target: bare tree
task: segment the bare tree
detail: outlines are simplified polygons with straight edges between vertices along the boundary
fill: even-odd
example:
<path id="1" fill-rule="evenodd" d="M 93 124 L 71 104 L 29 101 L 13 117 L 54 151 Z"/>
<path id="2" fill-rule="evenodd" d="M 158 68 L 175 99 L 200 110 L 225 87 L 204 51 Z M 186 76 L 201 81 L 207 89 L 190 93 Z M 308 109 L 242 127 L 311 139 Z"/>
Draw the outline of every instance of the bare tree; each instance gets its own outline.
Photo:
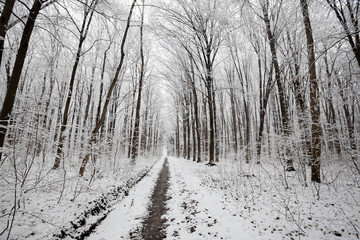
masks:
<path id="1" fill-rule="evenodd" d="M 342 26 L 345 32 L 345 35 L 351 47 L 352 52 L 353 52 L 359 66 L 360 66 L 360 30 L 359 25 L 360 5 L 360 1 L 344 0 L 346 1 L 338 0 L 326 0 L 328 4 L 335 14 L 338 20 Z"/>
<path id="2" fill-rule="evenodd" d="M 3 104 L 0 115 L 0 122 L 1 126 L 0 131 L 0 161 L 2 157 L 2 150 L 1 150 L 4 145 L 7 129 L 11 116 L 15 101 L 17 91 L 24 63 L 26 57 L 30 39 L 32 34 L 36 19 L 41 9 L 41 7 L 44 1 L 38 0 L 34 0 L 33 4 L 30 10 L 30 13 L 24 28 L 21 39 L 20 44 L 10 78 L 7 84 L 7 89 Z"/>
<path id="3" fill-rule="evenodd" d="M 125 45 L 128 34 L 129 29 L 130 27 L 131 19 L 136 2 L 136 0 L 133 0 L 132 4 L 130 8 L 129 13 L 124 31 L 124 32 L 121 43 L 120 56 L 120 61 L 117 67 L 114 77 L 111 82 L 105 101 L 104 106 L 103 105 L 101 116 L 94 129 L 92 130 L 91 135 L 88 146 L 90 148 L 95 143 L 96 139 L 96 135 L 103 123 L 104 123 L 109 104 L 111 99 L 112 93 L 114 89 L 120 73 L 122 69 L 124 63 L 125 55 Z M 85 169 L 91 154 L 88 149 L 88 151 L 84 158 L 83 158 L 81 166 L 79 170 L 79 176 L 83 176 Z"/>
<path id="4" fill-rule="evenodd" d="M 142 0 L 141 18 L 140 29 L 140 72 L 138 88 L 138 93 L 136 107 L 134 127 L 132 139 L 131 159 L 134 164 L 136 162 L 135 161 L 138 155 L 139 147 L 139 143 L 140 121 L 140 114 L 143 88 L 145 75 L 145 60 L 144 51 L 143 36 L 144 14 L 144 0 Z"/>
<path id="5" fill-rule="evenodd" d="M 2 57 L 4 49 L 5 38 L 6 36 L 6 32 L 8 28 L 8 23 L 14 6 L 15 0 L 6 0 L 4 4 L 0 18 L 0 66 L 1 68 Z"/>
<path id="6" fill-rule="evenodd" d="M 63 114 L 62 118 L 61 125 L 57 147 L 56 155 L 53 167 L 53 169 L 58 169 L 60 166 L 61 160 L 64 154 L 64 144 L 65 136 L 64 134 L 67 128 L 70 108 L 71 99 L 75 89 L 74 88 L 75 81 L 80 59 L 83 54 L 82 52 L 84 43 L 88 34 L 90 26 L 93 16 L 96 7 L 98 3 L 98 0 L 92 0 L 89 6 L 84 5 L 84 12 L 82 24 L 79 30 L 79 40 L 74 64 L 72 69 L 68 92 L 66 98 L 65 108 Z"/>
<path id="7" fill-rule="evenodd" d="M 274 33 L 274 29 L 272 29 L 272 25 L 271 20 L 269 15 L 270 1 L 266 0 L 261 5 L 263 16 L 263 20 L 265 24 L 267 36 L 271 54 L 272 62 L 274 69 L 275 77 L 275 81 L 277 86 L 281 113 L 282 130 L 285 138 L 289 137 L 292 131 L 292 126 L 291 128 L 290 122 L 289 111 L 286 96 L 285 88 L 282 79 L 280 66 L 277 54 L 277 37 Z M 293 164 L 293 158 L 290 153 L 288 147 L 286 147 L 285 152 L 285 158 L 287 158 L 287 171 L 295 171 Z M 282 4 L 281 0 L 279 4 Z"/>
<path id="8" fill-rule="evenodd" d="M 312 146 L 311 169 L 311 181 L 321 183 L 320 173 L 321 143 L 320 109 L 319 96 L 319 85 L 318 80 L 316 74 L 314 43 L 312 32 L 311 23 L 309 15 L 308 5 L 307 0 L 300 0 L 300 4 L 301 4 L 304 22 L 307 41 L 308 61 L 309 74 L 310 84 L 310 107 L 312 122 Z"/>

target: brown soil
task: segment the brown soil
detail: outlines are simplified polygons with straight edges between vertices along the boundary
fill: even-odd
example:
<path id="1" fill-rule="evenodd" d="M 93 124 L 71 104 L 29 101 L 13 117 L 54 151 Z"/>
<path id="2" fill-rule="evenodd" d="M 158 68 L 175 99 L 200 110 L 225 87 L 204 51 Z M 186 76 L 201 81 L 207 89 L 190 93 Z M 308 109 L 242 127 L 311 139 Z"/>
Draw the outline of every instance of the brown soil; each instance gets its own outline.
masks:
<path id="1" fill-rule="evenodd" d="M 166 219 L 163 217 L 167 210 L 166 205 L 167 198 L 166 193 L 169 186 L 169 169 L 168 162 L 167 158 L 166 158 L 155 187 L 151 199 L 151 203 L 149 209 L 149 213 L 148 217 L 144 220 L 143 224 L 143 228 L 141 233 L 143 240 L 157 240 L 166 238 L 165 225 Z"/>

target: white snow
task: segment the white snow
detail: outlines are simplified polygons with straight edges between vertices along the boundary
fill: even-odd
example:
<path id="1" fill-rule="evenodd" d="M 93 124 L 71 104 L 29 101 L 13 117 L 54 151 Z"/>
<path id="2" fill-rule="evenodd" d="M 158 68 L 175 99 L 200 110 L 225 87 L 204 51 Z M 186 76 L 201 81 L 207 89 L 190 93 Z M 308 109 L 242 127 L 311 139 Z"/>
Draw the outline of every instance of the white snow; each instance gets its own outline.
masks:
<path id="1" fill-rule="evenodd" d="M 114 205 L 114 209 L 100 225 L 96 228 L 95 232 L 85 239 L 93 240 L 129 239 L 132 232 L 141 229 L 141 222 L 146 215 L 148 206 L 153 189 L 163 164 L 163 160 L 156 163 L 150 171 L 147 176 L 142 179 L 136 186 L 131 189 L 128 196 L 123 199 L 118 205 Z"/>
<path id="2" fill-rule="evenodd" d="M 242 218 L 237 214 L 239 206 L 228 199 L 224 198 L 223 192 L 214 191 L 201 183 L 200 178 L 193 172 L 198 169 L 188 162 L 184 160 L 173 158 L 169 158 L 169 163 L 171 174 L 171 182 L 168 194 L 171 198 L 168 203 L 169 210 L 166 216 L 168 220 L 169 225 L 167 229 L 167 239 L 199 239 L 255 239 L 256 235 L 247 221 Z"/>
<path id="3" fill-rule="evenodd" d="M 96 174 L 93 182 L 89 183 L 91 171 L 87 170 L 83 178 L 76 177 L 78 169 L 70 166 L 66 168 L 67 172 L 65 182 L 65 190 L 59 203 L 58 201 L 62 190 L 63 177 L 64 175 L 63 170 L 51 171 L 46 175 L 45 169 L 42 173 L 36 172 L 29 172 L 29 179 L 21 189 L 18 183 L 17 200 L 17 206 L 19 207 L 15 215 L 14 225 L 9 239 L 17 240 L 21 239 L 34 240 L 53 239 L 53 234 L 59 233 L 64 226 L 69 225 L 70 221 L 74 221 L 77 215 L 86 209 L 90 202 L 95 200 L 104 193 L 110 191 L 113 187 L 120 186 L 125 183 L 131 178 L 135 178 L 146 169 L 148 169 L 161 157 L 156 157 L 148 159 L 139 158 L 136 165 L 131 165 L 129 159 L 124 158 L 118 160 L 118 168 L 107 167 L 100 158 L 98 162 L 103 165 Z M 11 222 L 11 216 L 8 215 L 13 207 L 14 197 L 14 184 L 13 179 L 7 176 L 12 174 L 8 169 L 12 168 L 4 164 L 0 170 L 0 188 L 3 192 L 0 196 L 0 231 L 6 229 L 7 224 Z M 0 236 L 0 239 L 7 239 L 7 232 Z M 5 181 L 5 177 L 11 180 Z"/>
<path id="4" fill-rule="evenodd" d="M 261 165 L 240 163 L 240 161 L 223 161 L 212 167 L 182 159 L 171 159 L 170 168 L 173 174 L 171 189 L 169 194 L 174 198 L 169 202 L 170 209 L 169 213 L 170 225 L 168 229 L 170 239 L 307 239 L 359 239 L 360 219 L 360 186 L 357 178 L 350 172 L 345 171 L 338 163 L 333 162 L 323 165 L 323 184 L 312 184 L 308 181 L 309 186 L 305 187 L 302 183 L 300 171 L 288 173 L 284 178 L 281 165 L 277 166 L 265 162 Z M 180 206 L 186 203 L 187 209 Z M 196 225 L 195 231 L 190 229 Z M 176 196 L 180 192 L 181 197 Z M 211 222 L 216 219 L 216 223 Z"/>
<path id="5" fill-rule="evenodd" d="M 168 157 L 170 174 L 170 182 L 168 192 L 169 199 L 166 205 L 168 210 L 165 216 L 167 239 L 178 240 L 226 239 L 231 240 L 265 240 L 269 239 L 332 240 L 359 239 L 360 221 L 360 187 L 359 178 L 338 163 L 329 161 L 322 165 L 323 184 L 313 184 L 307 179 L 308 186 L 304 186 L 304 181 L 298 166 L 296 172 L 287 173 L 283 171 L 281 165 L 277 166 L 271 161 L 260 164 L 245 164 L 240 161 L 225 160 L 212 167 L 181 158 Z M 109 186 L 117 185 L 136 175 L 140 170 L 150 166 L 156 159 L 140 162 L 136 166 L 118 174 L 122 175 L 115 180 L 113 175 L 103 175 L 88 187 L 83 181 L 81 194 L 73 201 L 69 201 L 74 195 L 75 181 L 67 178 L 68 189 L 59 204 L 57 204 L 60 189 L 58 183 L 49 181 L 41 187 L 23 194 L 20 203 L 22 207 L 17 213 L 11 239 L 48 239 L 63 226 L 74 220 L 76 213 L 85 208 L 88 202 L 110 189 Z M 140 239 L 142 222 L 147 215 L 151 195 L 163 163 L 162 159 L 157 162 L 146 176 L 130 190 L 129 195 L 112 207 L 112 211 L 87 239 L 91 240 Z M 2 214 L 10 210 L 12 198 L 10 184 L 8 190 L 2 182 L 4 191 L 7 195 L 2 195 L 1 206 Z M 1 227 L 4 228 L 7 218 L 0 218 Z M 49 179 L 60 179 L 54 176 Z"/>

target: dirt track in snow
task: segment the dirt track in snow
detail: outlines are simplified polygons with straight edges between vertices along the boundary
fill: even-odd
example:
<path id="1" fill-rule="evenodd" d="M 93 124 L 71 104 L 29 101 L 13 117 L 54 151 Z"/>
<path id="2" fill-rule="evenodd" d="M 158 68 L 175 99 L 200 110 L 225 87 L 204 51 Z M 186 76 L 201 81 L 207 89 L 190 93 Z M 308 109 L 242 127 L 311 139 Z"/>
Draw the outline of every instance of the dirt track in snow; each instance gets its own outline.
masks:
<path id="1" fill-rule="evenodd" d="M 130 191 L 128 196 L 120 203 L 114 209 L 104 221 L 87 239 L 94 240 L 128 239 L 143 240 L 156 240 L 160 239 L 179 240 L 221 239 L 236 240 L 241 236 L 245 239 L 253 239 L 254 236 L 241 227 L 244 221 L 242 217 L 236 214 L 238 206 L 230 203 L 221 192 L 215 191 L 207 186 L 208 183 L 203 183 L 196 172 L 193 168 L 199 165 L 187 160 L 170 157 L 162 161 L 158 162 L 145 178 L 141 181 Z M 211 170 L 208 166 L 205 170 Z"/>
<path id="2" fill-rule="evenodd" d="M 143 223 L 142 236 L 143 240 L 155 240 L 162 239 L 166 238 L 165 225 L 166 219 L 162 217 L 164 216 L 167 210 L 166 205 L 167 198 L 166 194 L 169 186 L 169 170 L 168 161 L 169 160 L 165 159 L 164 163 L 152 195 L 149 210 L 149 214 Z"/>

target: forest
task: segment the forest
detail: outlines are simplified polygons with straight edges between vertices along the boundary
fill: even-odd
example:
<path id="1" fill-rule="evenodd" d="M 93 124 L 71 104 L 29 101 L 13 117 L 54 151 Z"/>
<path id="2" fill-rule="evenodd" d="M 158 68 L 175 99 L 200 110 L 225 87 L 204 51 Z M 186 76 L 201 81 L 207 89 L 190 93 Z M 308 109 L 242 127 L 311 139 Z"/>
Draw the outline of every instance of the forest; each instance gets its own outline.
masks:
<path id="1" fill-rule="evenodd" d="M 205 180 L 233 193 L 244 177 L 261 182 L 258 171 L 263 171 L 283 191 L 300 188 L 313 194 L 315 203 L 333 192 L 349 195 L 343 203 L 355 209 L 351 216 L 342 209 L 342 214 L 351 229 L 342 231 L 350 239 L 359 239 L 360 223 L 360 206 L 358 200 L 360 185 L 360 0 L 354 0 L 127 0 L 0 0 L 0 191 L 0 239 L 45 239 L 61 229 L 64 222 L 70 222 L 73 212 L 81 212 L 90 202 L 120 185 L 131 189 L 163 155 L 189 160 Z M 30 230 L 37 220 L 51 229 Z M 293 217 L 291 221 L 304 233 L 303 222 Z M 27 231 L 20 229 L 23 225 L 30 226 Z M 55 217 L 59 210 L 63 216 Z M 250 195 L 242 193 L 247 200 Z"/>

